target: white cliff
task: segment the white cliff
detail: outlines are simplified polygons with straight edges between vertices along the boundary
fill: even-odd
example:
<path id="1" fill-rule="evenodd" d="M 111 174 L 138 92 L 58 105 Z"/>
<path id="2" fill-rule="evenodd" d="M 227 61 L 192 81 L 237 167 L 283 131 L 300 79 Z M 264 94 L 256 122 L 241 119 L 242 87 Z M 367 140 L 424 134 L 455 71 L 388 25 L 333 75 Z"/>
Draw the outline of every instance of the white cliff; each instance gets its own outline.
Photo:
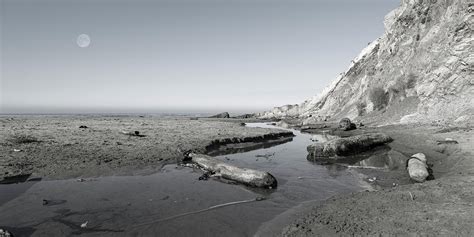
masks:
<path id="1" fill-rule="evenodd" d="M 474 4 L 466 0 L 403 0 L 400 7 L 389 13 L 384 19 L 385 32 L 381 37 L 370 44 L 352 61 L 347 71 L 340 76 L 318 95 L 298 105 L 289 105 L 275 108 L 271 111 L 257 115 L 263 118 L 299 118 L 305 123 L 311 123 L 323 120 L 335 120 L 346 117 L 363 121 L 372 121 L 380 124 L 421 122 L 426 123 L 450 123 L 471 121 L 474 115 L 474 49 L 473 40 L 474 18 Z"/>

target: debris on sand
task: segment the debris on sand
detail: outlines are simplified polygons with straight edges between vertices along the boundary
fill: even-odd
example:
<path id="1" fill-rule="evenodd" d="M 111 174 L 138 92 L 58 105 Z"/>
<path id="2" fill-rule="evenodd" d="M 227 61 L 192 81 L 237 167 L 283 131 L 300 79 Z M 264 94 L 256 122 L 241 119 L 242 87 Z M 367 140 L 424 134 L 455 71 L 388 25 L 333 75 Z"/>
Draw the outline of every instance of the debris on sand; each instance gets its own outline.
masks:
<path id="1" fill-rule="evenodd" d="M 13 236 L 9 231 L 2 229 L 0 229 L 0 237 L 13 237 Z"/>
<path id="2" fill-rule="evenodd" d="M 318 142 L 318 140 L 317 136 L 314 135 L 309 139 L 314 142 Z"/>
<path id="3" fill-rule="evenodd" d="M 144 223 L 138 224 L 131 227 L 135 228 L 148 225 L 155 224 L 157 223 L 171 220 L 186 216 L 192 215 L 209 211 L 219 208 L 235 205 L 247 203 L 257 202 L 266 200 L 267 198 L 262 196 L 258 196 L 257 198 L 240 201 L 237 201 L 220 204 L 196 211 L 187 212 L 180 214 L 160 219 Z"/>
<path id="4" fill-rule="evenodd" d="M 211 175 L 211 173 L 209 172 L 207 172 L 203 174 L 197 179 L 199 180 L 203 180 L 204 181 L 208 180 Z"/>
<path id="5" fill-rule="evenodd" d="M 53 200 L 43 199 L 42 201 L 42 205 L 45 206 L 54 206 L 63 204 L 67 202 L 67 200 L 59 200 L 61 199 Z"/>
<path id="6" fill-rule="evenodd" d="M 85 222 L 80 225 L 81 228 L 87 228 L 88 222 L 88 221 Z"/>
<path id="7" fill-rule="evenodd" d="M 368 179 L 369 182 L 373 182 L 377 181 L 377 178 L 375 177 L 371 178 Z"/>
<path id="8" fill-rule="evenodd" d="M 424 182 L 429 175 L 428 168 L 428 166 L 426 162 L 426 156 L 422 153 L 419 153 L 412 155 L 408 162 L 407 168 L 409 175 L 411 179 L 417 182 Z"/>
<path id="9" fill-rule="evenodd" d="M 255 157 L 260 158 L 260 157 L 263 158 L 268 159 L 274 156 L 275 154 L 275 152 L 271 153 L 259 154 L 255 155 Z"/>
<path id="10" fill-rule="evenodd" d="M 139 133 L 141 132 L 137 131 L 130 132 L 124 131 L 122 131 L 122 134 L 130 136 L 144 137 L 146 136 Z"/>

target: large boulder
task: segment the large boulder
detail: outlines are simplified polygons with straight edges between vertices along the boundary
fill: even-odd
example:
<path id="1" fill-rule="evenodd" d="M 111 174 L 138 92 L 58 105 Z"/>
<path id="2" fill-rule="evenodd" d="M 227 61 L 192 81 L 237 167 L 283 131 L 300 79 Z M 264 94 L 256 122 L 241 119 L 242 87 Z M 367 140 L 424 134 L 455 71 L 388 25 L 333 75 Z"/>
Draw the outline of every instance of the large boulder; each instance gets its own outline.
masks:
<path id="1" fill-rule="evenodd" d="M 382 133 L 370 133 L 366 134 L 358 135 L 345 138 L 334 139 L 324 143 L 316 143 L 311 145 L 306 148 L 309 153 L 309 157 L 313 159 L 323 158 L 338 159 L 338 156 L 345 156 L 354 155 L 363 152 L 392 141 L 392 138 Z"/>
<path id="2" fill-rule="evenodd" d="M 210 118 L 230 118 L 230 116 L 228 112 L 222 112 L 224 113 L 220 113 L 209 117 Z"/>
<path id="3" fill-rule="evenodd" d="M 339 124 L 339 128 L 344 131 L 348 131 L 356 128 L 356 125 L 354 123 L 353 124 L 349 118 L 344 118 L 340 120 Z"/>
<path id="4" fill-rule="evenodd" d="M 427 162 L 426 164 L 426 156 L 422 153 L 418 153 L 413 155 L 412 155 L 410 159 L 408 161 L 407 168 L 409 175 L 411 179 L 417 182 L 424 182 L 427 178 L 429 175 Z"/>

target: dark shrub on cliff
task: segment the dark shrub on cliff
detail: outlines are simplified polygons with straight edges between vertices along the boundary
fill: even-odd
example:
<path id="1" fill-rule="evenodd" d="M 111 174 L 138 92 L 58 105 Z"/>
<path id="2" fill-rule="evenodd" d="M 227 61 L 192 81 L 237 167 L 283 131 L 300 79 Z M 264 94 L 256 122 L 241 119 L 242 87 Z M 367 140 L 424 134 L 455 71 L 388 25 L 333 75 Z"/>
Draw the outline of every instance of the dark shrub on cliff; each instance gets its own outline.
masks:
<path id="1" fill-rule="evenodd" d="M 369 94 L 369 98 L 372 102 L 374 105 L 374 109 L 379 110 L 380 110 L 386 107 L 389 101 L 389 94 L 384 91 L 381 87 L 376 87 L 372 89 Z"/>
<path id="2" fill-rule="evenodd" d="M 413 74 L 409 74 L 407 78 L 407 82 L 406 87 L 407 89 L 411 89 L 415 87 L 416 85 L 417 80 L 415 75 Z"/>
<path id="3" fill-rule="evenodd" d="M 360 102 L 356 104 L 356 107 L 358 112 L 358 116 L 361 116 L 365 114 L 366 110 L 366 103 L 364 102 Z"/>

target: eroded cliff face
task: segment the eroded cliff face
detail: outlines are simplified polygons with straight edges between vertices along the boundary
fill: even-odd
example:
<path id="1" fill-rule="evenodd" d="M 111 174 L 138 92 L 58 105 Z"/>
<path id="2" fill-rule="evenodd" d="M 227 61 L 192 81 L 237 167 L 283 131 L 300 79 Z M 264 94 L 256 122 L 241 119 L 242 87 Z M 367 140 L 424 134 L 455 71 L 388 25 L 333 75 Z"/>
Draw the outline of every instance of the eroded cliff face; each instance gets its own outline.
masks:
<path id="1" fill-rule="evenodd" d="M 473 44 L 474 2 L 467 0 L 403 0 L 400 7 L 389 13 L 385 18 L 385 34 L 367 46 L 352 62 L 348 70 L 340 76 L 320 94 L 298 105 L 286 105 L 258 115 L 263 118 L 275 118 L 298 117 L 306 124 L 326 120 L 336 120 L 344 117 L 381 124 L 422 122 L 423 123 L 465 123 L 474 118 L 474 48 Z"/>

